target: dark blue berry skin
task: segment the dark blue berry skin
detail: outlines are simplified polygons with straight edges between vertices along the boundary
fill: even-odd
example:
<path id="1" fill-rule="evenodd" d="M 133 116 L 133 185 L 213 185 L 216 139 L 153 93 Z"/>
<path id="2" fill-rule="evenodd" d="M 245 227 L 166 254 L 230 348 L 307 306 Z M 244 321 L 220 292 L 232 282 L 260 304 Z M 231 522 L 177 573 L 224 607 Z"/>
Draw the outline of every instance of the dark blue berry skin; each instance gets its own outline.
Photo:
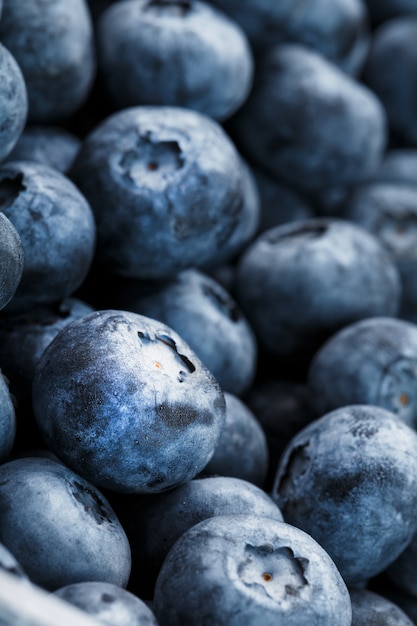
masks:
<path id="1" fill-rule="evenodd" d="M 278 507 L 267 493 L 252 483 L 236 477 L 214 476 L 203 478 L 196 478 L 164 493 L 141 496 L 124 495 L 115 500 L 111 498 L 112 505 L 128 536 L 132 551 L 132 571 L 128 586 L 141 597 L 152 598 L 155 581 L 161 566 L 170 548 L 181 535 L 198 522 L 213 516 L 249 513 L 282 521 L 283 517 Z"/>
<path id="2" fill-rule="evenodd" d="M 391 134 L 396 141 L 400 141 L 405 145 L 417 147 L 417 88 L 413 79 L 417 71 L 417 54 L 415 43 L 417 36 L 417 15 L 412 16 L 401 16 L 388 20 L 380 25 L 374 32 L 370 48 L 363 72 L 363 81 L 376 95 L 382 103 L 386 111 Z"/>
<path id="3" fill-rule="evenodd" d="M 404 550 L 416 531 L 417 517 L 417 433 L 390 411 L 373 405 L 345 405 L 318 418 L 298 433 L 290 442 L 280 460 L 271 494 L 281 509 L 286 522 L 301 528 L 312 536 L 331 555 L 347 585 L 355 586 L 382 572 Z"/>
<path id="4" fill-rule="evenodd" d="M 417 242 L 417 176 L 415 184 L 395 182 L 391 182 L 389 174 L 384 175 L 382 171 L 380 181 L 371 182 L 361 185 L 357 189 L 352 191 L 341 212 L 342 216 L 364 228 L 380 240 L 389 252 L 399 271 L 402 289 L 401 304 L 398 316 L 413 321 L 417 321 L 417 261 L 415 253 Z"/>
<path id="5" fill-rule="evenodd" d="M 73 294 L 83 281 L 90 267 L 95 249 L 96 228 L 92 211 L 89 204 L 83 195 L 67 176 L 51 167 L 28 161 L 16 161 L 0 165 L 0 198 L 2 211 L 14 225 L 21 239 L 24 253 L 23 273 L 15 294 L 3 311 L 12 314 L 28 310 L 37 305 L 56 303 Z"/>
<path id="6" fill-rule="evenodd" d="M 263 488 L 265 484 L 269 463 L 269 453 L 266 435 L 260 423 L 249 407 L 237 395 L 225 392 L 226 408 L 226 414 L 225 423 L 213 456 L 205 468 L 201 471 L 200 476 L 218 475 L 235 477 L 245 480 Z"/>
<path id="7" fill-rule="evenodd" d="M 164 283 L 149 294 L 143 293 L 140 281 L 129 282 L 120 294 L 117 308 L 133 311 L 161 321 L 168 325 L 182 337 L 216 378 L 224 390 L 234 394 L 239 395 L 249 388 L 254 379 L 257 361 L 257 342 L 253 331 L 233 297 L 218 282 L 202 271 L 195 269 L 181 271 L 173 280 Z"/>
<path id="8" fill-rule="evenodd" d="M 379 406 L 389 410 L 398 415 L 400 419 L 413 428 L 417 428 L 417 325 L 402 319 L 385 317 L 373 317 L 350 324 L 333 335 L 318 351 L 311 361 L 308 376 L 311 400 L 318 414 L 322 414 L 331 410 L 350 404 L 367 404 Z"/>
<path id="9" fill-rule="evenodd" d="M 270 48 L 258 62 L 252 91 L 247 100 L 229 123 L 230 134 L 244 155 L 271 175 L 282 179 L 304 190 L 317 191 L 331 185 L 344 185 L 357 183 L 363 180 L 379 165 L 386 147 L 388 133 L 386 114 L 380 101 L 369 88 L 349 76 L 319 54 L 299 44 L 280 44 Z"/>
<path id="10" fill-rule="evenodd" d="M 18 562 L 12 553 L 0 542 L 0 569 L 4 570 L 16 576 L 21 579 L 29 581 L 27 574 L 24 571 L 22 567 Z"/>
<path id="11" fill-rule="evenodd" d="M 247 626 L 274 626 L 280 623 L 290 626 L 305 626 L 313 624 L 351 626 L 351 604 L 348 590 L 334 563 L 325 551 L 311 536 L 299 529 L 286 523 L 253 515 L 220 516 L 205 520 L 193 526 L 177 540 L 164 561 L 155 587 L 154 610 L 160 626 L 237 626 L 243 623 Z"/>
<path id="12" fill-rule="evenodd" d="M 246 244 L 256 230 L 259 207 L 251 194 L 248 201 L 248 171 L 231 139 L 217 122 L 195 111 L 183 108 L 158 106 L 139 106 L 122 110 L 108 117 L 85 138 L 71 171 L 71 177 L 90 202 L 95 215 L 98 233 L 97 260 L 111 272 L 119 275 L 147 279 L 170 278 L 183 269 L 206 266 L 231 258 Z"/>
<path id="13" fill-rule="evenodd" d="M 16 558 L 32 582 L 51 591 L 68 584 L 88 580 L 109 582 L 123 587 L 127 585 L 131 567 L 131 553 L 127 537 L 117 517 L 105 496 L 95 487 L 64 465 L 47 458 L 35 457 L 22 457 L 0 465 L 0 540 Z"/>
<path id="14" fill-rule="evenodd" d="M 366 589 L 351 589 L 350 593 L 352 609 L 352 626 L 414 626 L 414 624 L 402 609 L 393 602 L 380 594 Z"/>
<path id="15" fill-rule="evenodd" d="M 109 626 L 158 626 L 155 615 L 144 601 L 124 588 L 112 583 L 95 581 L 83 581 L 64 586 L 54 591 L 54 595 L 79 608 L 92 616 L 100 622 Z"/>
<path id="16" fill-rule="evenodd" d="M 21 69 L 26 83 L 28 98 L 28 120 L 38 122 L 51 122 L 67 118 L 78 110 L 88 97 L 96 71 L 96 64 L 92 20 L 85 0 L 59 0 L 47 3 L 43 2 L 4 0 L 3 10 L 0 22 L 0 39 L 15 57 Z"/>
<path id="17" fill-rule="evenodd" d="M 67 174 L 73 162 L 81 144 L 81 140 L 74 134 L 63 127 L 57 126 L 51 126 L 36 124 L 30 124 L 24 129 L 12 151 L 9 154 L 5 161 L 16 161 L 25 160 L 34 161 L 54 168 L 63 174 Z"/>
<path id="18" fill-rule="evenodd" d="M 161 322 L 128 311 L 102 310 L 83 316 L 61 330 L 44 351 L 37 365 L 33 379 L 32 400 L 36 420 L 46 443 L 64 462 L 93 483 L 108 489 L 128 493 L 153 493 L 166 490 L 192 478 L 208 463 L 217 444 L 225 419 L 224 393 L 214 377 L 177 333 Z"/>
<path id="19" fill-rule="evenodd" d="M 287 224 L 269 230 L 257 237 L 246 249 L 239 259 L 236 274 L 236 299 L 254 330 L 264 351 L 280 359 L 312 356 L 324 340 L 340 328 L 358 319 L 375 315 L 397 315 L 401 295 L 399 274 L 389 254 L 379 240 L 364 229 L 346 220 L 316 218 Z"/>
<path id="20" fill-rule="evenodd" d="M 32 448 L 37 442 L 41 444 L 42 440 L 33 415 L 31 398 L 32 382 L 35 368 L 43 352 L 60 330 L 76 319 L 93 311 L 92 307 L 77 298 L 67 298 L 59 304 L 52 306 L 35 307 L 27 312 L 8 316 L 0 317 L 0 367 L 9 380 L 10 389 L 16 401 L 17 423 L 17 430 L 15 442 L 15 447 L 22 449 Z"/>
<path id="21" fill-rule="evenodd" d="M 257 52 L 277 43 L 286 42 L 298 43 L 307 46 L 348 71 L 358 71 L 362 65 L 369 43 L 369 28 L 366 8 L 361 0 L 336 0 L 330 4 L 322 0 L 312 0 L 300 9 L 290 0 L 275 2 L 252 0 L 211 0 L 212 4 L 228 14 L 243 28 Z"/>
<path id="22" fill-rule="evenodd" d="M 14 400 L 10 392 L 9 383 L 1 369 L 0 372 L 0 462 L 6 461 L 13 448 L 15 442 L 17 425 L 16 422 L 16 416 Z"/>
<path id="23" fill-rule="evenodd" d="M 230 117 L 245 101 L 252 85 L 254 66 L 251 48 L 245 34 L 235 21 L 206 2 L 195 0 L 122 0 L 108 7 L 102 14 L 97 24 L 98 64 L 100 75 L 112 101 L 118 109 L 139 105 L 166 105 L 184 107 L 201 112 L 219 121 L 223 121 Z"/>
<path id="24" fill-rule="evenodd" d="M 417 14 L 417 7 L 414 0 L 365 0 L 365 4 L 373 24 L 375 25 L 395 17 L 404 16 L 412 16 Z"/>
<path id="25" fill-rule="evenodd" d="M 384 573 L 388 580 L 392 582 L 397 589 L 416 598 L 417 596 L 417 578 L 415 569 L 415 565 L 417 554 L 417 532 L 413 537 L 411 541 L 399 556 L 387 568 Z"/>
<path id="26" fill-rule="evenodd" d="M 15 294 L 23 273 L 24 261 L 24 256 L 23 245 L 19 234 L 12 222 L 5 214 L 0 212 L 0 311 L 8 304 Z"/>
<path id="27" fill-rule="evenodd" d="M 2 87 L 0 97 L 0 161 L 2 161 L 12 150 L 22 133 L 27 120 L 28 112 L 28 99 L 26 85 L 21 69 L 14 56 L 4 44 L 3 38 L 1 38 L 0 51 L 0 79 Z M 0 19 L 0 26 L 3 20 Z"/>

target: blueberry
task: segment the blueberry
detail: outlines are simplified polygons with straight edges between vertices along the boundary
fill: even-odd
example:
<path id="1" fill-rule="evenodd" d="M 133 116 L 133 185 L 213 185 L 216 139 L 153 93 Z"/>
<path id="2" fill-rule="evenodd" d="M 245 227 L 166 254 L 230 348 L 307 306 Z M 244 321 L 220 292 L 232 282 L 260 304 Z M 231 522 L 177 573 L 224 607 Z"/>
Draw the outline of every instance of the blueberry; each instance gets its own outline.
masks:
<path id="1" fill-rule="evenodd" d="M 14 443 L 15 448 L 31 448 L 37 443 L 43 443 L 33 415 L 31 399 L 32 379 L 36 365 L 45 349 L 60 330 L 77 318 L 93 311 L 92 307 L 77 298 L 68 298 L 56 305 L 34 307 L 28 312 L 0 317 L 0 343 L 2 347 L 0 354 L 0 367 L 7 376 L 12 394 L 15 400 L 17 416 L 17 431 Z"/>
<path id="2" fill-rule="evenodd" d="M 417 428 L 417 327 L 414 323 L 396 318 L 382 317 L 373 317 L 350 324 L 334 334 L 315 354 L 310 364 L 308 375 L 308 382 L 311 400 L 318 415 L 349 404 L 367 404 L 379 406 L 391 411 L 409 426 Z"/>
<path id="3" fill-rule="evenodd" d="M 103 11 L 97 23 L 98 64 L 102 79 L 115 106 L 120 109 L 137 105 L 167 105 L 184 107 L 201 112 L 220 121 L 229 118 L 245 101 L 252 85 L 254 66 L 251 48 L 245 34 L 234 20 L 208 3 L 197 0 L 124 0 L 113 4 Z"/>
<path id="4" fill-rule="evenodd" d="M 363 180 L 379 165 L 387 144 L 387 121 L 385 111 L 380 101 L 368 87 L 350 77 L 320 55 L 299 44 L 281 44 L 271 47 L 258 63 L 253 88 L 249 97 L 232 119 L 230 125 L 230 133 L 243 153 L 270 174 L 308 191 L 316 191 L 331 185 L 356 183 Z"/>
<path id="5" fill-rule="evenodd" d="M 397 148 L 388 149 L 386 152 L 379 167 L 373 175 L 376 180 L 392 183 L 404 183 L 413 185 L 417 185 L 416 171 L 417 169 L 417 149 L 410 147 Z"/>
<path id="6" fill-rule="evenodd" d="M 225 261 L 237 253 L 252 236 L 257 227 L 258 206 L 253 197 L 247 198 L 248 188 L 251 184 L 243 161 L 230 138 L 217 122 L 197 112 L 186 108 L 157 106 L 138 106 L 122 110 L 107 117 L 84 140 L 71 171 L 71 177 L 89 201 L 94 212 L 98 231 L 97 260 L 109 271 L 118 275 L 149 279 L 168 278 L 189 267 L 200 267 Z"/>
<path id="7" fill-rule="evenodd" d="M 33 379 L 32 402 L 36 420 L 47 445 L 68 465 L 98 486 L 127 493 L 154 493 L 168 489 L 194 477 L 209 461 L 217 444 L 225 420 L 225 405 L 224 394 L 215 378 L 178 334 L 161 322 L 129 311 L 103 310 L 85 315 L 63 328 L 47 347 L 38 361 Z"/>
<path id="8" fill-rule="evenodd" d="M 417 7 L 414 0 L 365 0 L 365 3 L 374 27 L 382 22 L 384 22 L 392 18 L 400 16 L 412 16 L 417 14 Z"/>
<path id="9" fill-rule="evenodd" d="M 24 77 L 29 101 L 28 110 L 28 120 L 32 122 L 50 122 L 67 118 L 78 110 L 88 97 L 95 74 L 96 63 L 92 22 L 86 0 L 57 0 L 53 2 L 34 2 L 30 0 L 3 0 L 3 10 L 0 22 L 0 39 L 17 60 Z"/>
<path id="10" fill-rule="evenodd" d="M 251 514 L 213 517 L 196 524 L 180 537 L 171 549 L 163 564 L 156 583 L 154 602 L 154 610 L 160 626 L 206 626 L 214 624 L 218 626 L 237 626 L 243 623 L 247 626 L 271 626 L 280 623 L 290 626 L 300 626 L 313 624 L 351 626 L 351 604 L 348 590 L 334 563 L 325 551 L 310 535 L 287 523 Z"/>
<path id="11" fill-rule="evenodd" d="M 72 165 L 81 143 L 81 139 L 64 127 L 58 126 L 35 124 L 28 124 L 20 135 L 18 140 L 13 149 L 4 161 L 34 161 L 52 167 L 65 175 Z"/>
<path id="12" fill-rule="evenodd" d="M 413 78 L 417 70 L 417 54 L 414 43 L 417 36 L 417 15 L 411 16 L 406 15 L 392 18 L 382 23 L 374 32 L 370 48 L 363 72 L 363 81 L 376 95 L 383 104 L 387 114 L 390 132 L 394 140 L 400 141 L 409 146 L 417 146 L 417 90 Z"/>
<path id="13" fill-rule="evenodd" d="M 253 330 L 232 296 L 219 283 L 204 272 L 196 269 L 189 269 L 181 272 L 172 280 L 155 286 L 151 293 L 143 293 L 142 281 L 131 281 L 121 288 L 118 300 L 118 308 L 129 310 L 160 320 L 177 332 L 188 344 L 216 378 L 224 390 L 240 396 L 254 381 L 257 358 L 257 343 Z"/>
<path id="14" fill-rule="evenodd" d="M 101 623 L 110 626 L 158 626 L 156 619 L 152 611 L 144 601 L 125 589 L 112 583 L 95 581 L 84 581 L 63 586 L 54 591 L 54 595 L 79 608 L 91 615 Z"/>
<path id="15" fill-rule="evenodd" d="M 314 218 L 278 226 L 259 235 L 246 249 L 238 260 L 236 279 L 236 298 L 258 338 L 261 347 L 267 352 L 281 359 L 311 358 L 323 341 L 340 328 L 358 319 L 375 315 L 397 315 L 401 293 L 400 278 L 396 267 L 389 254 L 377 238 L 361 227 L 346 220 L 319 218 Z"/>
<path id="16" fill-rule="evenodd" d="M 14 399 L 10 392 L 8 380 L 0 368 L 0 463 L 6 460 L 11 452 L 15 443 L 17 427 L 15 405 Z"/>
<path id="17" fill-rule="evenodd" d="M 411 621 L 404 611 L 393 602 L 378 593 L 365 589 L 351 589 L 350 593 L 352 608 L 352 626 L 413 626 L 414 622 Z"/>
<path id="18" fill-rule="evenodd" d="M 24 129 L 27 120 L 28 112 L 28 103 L 26 83 L 21 70 L 14 56 L 5 45 L 3 38 L 1 38 L 0 51 L 0 78 L 2 86 L 0 98 L 0 161 L 4 159 L 11 151 L 15 145 Z M 2 19 L 0 19 L 0 32 L 1 30 Z"/>
<path id="19" fill-rule="evenodd" d="M 93 258 L 95 247 L 96 228 L 92 211 L 86 199 L 69 178 L 52 167 L 29 161 L 14 161 L 0 165 L 0 201 L 2 211 L 14 225 L 22 241 L 24 256 L 23 273 L 14 295 L 3 312 L 16 313 L 29 310 L 36 305 L 45 305 L 58 302 L 74 293 L 84 280 Z"/>
<path id="20" fill-rule="evenodd" d="M 415 533 L 411 541 L 406 547 L 388 567 L 384 570 L 385 577 L 395 585 L 395 588 L 413 596 L 415 599 L 417 596 L 417 578 L 415 570 L 415 565 L 417 554 L 417 533 Z"/>
<path id="21" fill-rule="evenodd" d="M 0 212 L 0 266 L 1 270 L 0 281 L 0 310 L 4 308 L 11 300 L 15 294 L 22 276 L 24 264 L 24 253 L 22 241 L 20 235 L 11 221 L 4 213 Z"/>
<path id="22" fill-rule="evenodd" d="M 67 584 L 88 580 L 109 582 L 123 587 L 127 585 L 131 567 L 131 551 L 125 532 L 105 496 L 95 487 L 64 465 L 47 458 L 35 457 L 13 459 L 0 465 L 0 540 L 14 556 L 33 583 L 50 590 L 54 590 Z"/>
<path id="23" fill-rule="evenodd" d="M 237 395 L 225 392 L 226 408 L 226 414 L 225 423 L 212 458 L 200 474 L 200 476 L 216 475 L 236 477 L 251 482 L 260 487 L 264 487 L 269 465 L 269 453 L 266 435 L 258 419 L 248 406 Z"/>
<path id="24" fill-rule="evenodd" d="M 272 496 L 282 511 L 285 521 L 302 529 L 313 537 L 328 553 L 334 561 L 346 583 L 355 586 L 382 572 L 407 546 L 416 531 L 417 482 L 417 433 L 390 411 L 377 406 L 356 404 L 340 407 L 313 421 L 292 438 L 279 462 L 272 492 Z"/>

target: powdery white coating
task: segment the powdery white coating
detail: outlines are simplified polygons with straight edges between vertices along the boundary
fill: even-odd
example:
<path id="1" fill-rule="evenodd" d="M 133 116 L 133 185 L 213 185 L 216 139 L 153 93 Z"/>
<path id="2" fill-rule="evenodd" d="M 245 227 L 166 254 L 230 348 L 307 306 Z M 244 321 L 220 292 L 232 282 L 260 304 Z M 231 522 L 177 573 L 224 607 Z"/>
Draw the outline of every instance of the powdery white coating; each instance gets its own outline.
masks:
<path id="1" fill-rule="evenodd" d="M 302 529 L 316 539 L 333 559 L 348 586 L 360 583 L 382 572 L 407 546 L 417 529 L 417 433 L 390 411 L 370 405 L 349 405 L 325 414 L 302 429 L 289 443 L 279 461 L 271 496 L 282 510 L 285 521 Z"/>
<path id="2" fill-rule="evenodd" d="M 228 118 L 245 102 L 252 85 L 254 66 L 251 49 L 243 30 L 224 13 L 219 11 L 208 3 L 195 0 L 167 1 L 155 0 L 124 0 L 111 5 L 101 13 L 97 26 L 98 63 L 102 78 L 112 101 L 119 108 L 144 104 L 180 106 L 199 111 L 221 122 Z"/>
<path id="3" fill-rule="evenodd" d="M 33 381 L 33 408 L 38 425 L 48 445 L 64 462 L 97 485 L 121 492 L 148 493 L 162 491 L 192 478 L 207 464 L 217 444 L 225 420 L 225 402 L 223 392 L 214 377 L 177 333 L 163 323 L 129 311 L 105 310 L 85 315 L 60 331 L 43 353 L 37 365 Z"/>
<path id="4" fill-rule="evenodd" d="M 2 87 L 0 95 L 0 161 L 4 159 L 12 150 L 22 133 L 27 120 L 28 110 L 28 102 L 26 84 L 21 69 L 13 55 L 5 45 L 2 38 L 0 46 L 0 78 Z"/>
<path id="5" fill-rule="evenodd" d="M 351 626 L 351 608 L 350 597 L 345 584 L 333 561 L 316 541 L 301 530 L 286 523 L 254 515 L 217 516 L 196 524 L 179 538 L 166 557 L 157 580 L 154 599 L 154 611 L 161 626 L 237 626 L 243 623 L 247 626 L 276 626 L 279 622 L 289 626 Z"/>
<path id="6" fill-rule="evenodd" d="M 189 267 L 204 267 L 228 260 L 244 246 L 256 230 L 259 207 L 251 191 L 249 201 L 246 195 L 251 184 L 243 161 L 230 138 L 217 121 L 187 108 L 160 106 L 138 106 L 121 110 L 104 119 L 84 140 L 71 171 L 71 177 L 88 199 L 94 212 L 98 231 L 97 260 L 110 271 L 118 275 L 148 279 L 168 278 Z"/>
<path id="7" fill-rule="evenodd" d="M 117 585 L 111 583 L 94 581 L 84 581 L 67 585 L 56 590 L 53 594 L 76 606 L 91 615 L 101 623 L 110 626 L 158 626 L 156 619 L 152 611 L 144 601 L 129 591 Z"/>
<path id="8" fill-rule="evenodd" d="M 15 294 L 22 276 L 24 264 L 24 254 L 23 245 L 19 234 L 12 222 L 2 211 L 0 214 L 0 311 L 8 304 Z"/>
<path id="9" fill-rule="evenodd" d="M 103 581 L 126 587 L 129 578 L 131 565 L 131 551 L 125 532 L 105 496 L 90 483 L 61 463 L 47 458 L 27 456 L 8 461 L 0 466 L 0 540 L 14 556 L 33 583 L 52 591 L 64 585 L 87 580 Z"/>

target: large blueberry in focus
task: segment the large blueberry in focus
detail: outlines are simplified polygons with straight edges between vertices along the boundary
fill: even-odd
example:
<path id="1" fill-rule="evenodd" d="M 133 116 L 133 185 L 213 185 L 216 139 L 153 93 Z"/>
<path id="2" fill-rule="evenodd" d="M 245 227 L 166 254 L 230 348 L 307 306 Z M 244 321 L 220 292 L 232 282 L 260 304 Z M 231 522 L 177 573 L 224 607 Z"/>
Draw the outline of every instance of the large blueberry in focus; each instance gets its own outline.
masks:
<path id="1" fill-rule="evenodd" d="M 141 288 L 141 282 L 129 281 L 120 293 L 118 308 L 129 310 L 160 320 L 177 332 L 188 344 L 216 378 L 224 390 L 237 395 L 249 388 L 255 376 L 257 357 L 257 343 L 253 330 L 232 296 L 215 279 L 196 269 L 189 269 L 181 272 L 172 280 L 163 284 L 148 294 L 144 294 Z"/>
<path id="2" fill-rule="evenodd" d="M 197 0 L 123 0 L 109 6 L 102 14 L 97 24 L 98 64 L 101 77 L 112 100 L 118 108 L 146 104 L 179 106 L 196 110 L 222 122 L 229 117 L 245 102 L 252 85 L 254 66 L 251 48 L 243 30 L 224 13 L 217 10 L 208 3 Z"/>
<path id="3" fill-rule="evenodd" d="M 366 86 L 346 74 L 319 54 L 299 44 L 279 44 L 271 47 L 258 62 L 253 88 L 247 100 L 230 121 L 230 133 L 242 152 L 272 176 L 276 176 L 301 189 L 316 191 L 332 185 L 354 184 L 363 180 L 379 165 L 387 143 L 387 123 L 385 110 L 375 94 Z"/>
<path id="4" fill-rule="evenodd" d="M 417 529 L 417 433 L 390 411 L 373 405 L 347 405 L 325 414 L 305 427 L 290 441 L 279 462 L 271 495 L 283 512 L 285 521 L 302 529 L 318 541 L 333 559 L 348 586 L 362 583 L 382 572 L 408 545 Z"/>
<path id="5" fill-rule="evenodd" d="M 23 245 L 19 234 L 12 222 L 5 214 L 0 212 L 0 310 L 4 308 L 10 301 L 15 294 L 23 273 L 24 261 L 24 254 Z"/>
<path id="6" fill-rule="evenodd" d="M 127 537 L 117 517 L 106 498 L 97 488 L 64 465 L 48 458 L 34 457 L 21 457 L 0 465 L 0 540 L 16 558 L 32 582 L 50 590 L 72 583 L 90 580 L 109 582 L 123 587 L 127 585 L 131 567 L 131 552 Z"/>
<path id="7" fill-rule="evenodd" d="M 64 127 L 38 124 L 31 124 L 25 127 L 13 149 L 4 161 L 34 161 L 54 168 L 64 174 L 66 174 L 72 165 L 81 143 L 81 139 Z"/>
<path id="8" fill-rule="evenodd" d="M 319 415 L 345 405 L 354 404 L 368 404 L 383 407 L 398 415 L 400 419 L 413 428 L 417 428 L 417 324 L 396 318 L 373 317 L 350 324 L 335 333 L 317 352 L 311 361 L 308 373 L 308 383 L 312 403 Z"/>
<path id="9" fill-rule="evenodd" d="M 53 592 L 58 597 L 81 609 L 92 616 L 101 623 L 107 626 L 158 626 L 155 615 L 144 601 L 124 588 L 112 583 L 96 581 L 83 581 L 61 587 Z"/>
<path id="10" fill-rule="evenodd" d="M 377 96 L 383 104 L 386 111 L 390 130 L 394 138 L 409 146 L 417 146 L 417 87 L 415 81 L 415 77 L 417 70 L 417 50 L 415 43 L 417 36 L 417 15 L 394 17 L 382 23 L 374 32 L 370 48 L 363 72 L 363 81 Z"/>
<path id="11" fill-rule="evenodd" d="M 0 164 L 0 205 L 2 211 L 14 225 L 22 241 L 24 256 L 23 273 L 13 298 L 4 310 L 7 314 L 29 310 L 36 305 L 45 305 L 58 302 L 73 294 L 85 278 L 92 262 L 95 248 L 96 229 L 93 214 L 89 204 L 84 196 L 68 177 L 52 167 L 29 161 L 16 161 Z"/>
<path id="12" fill-rule="evenodd" d="M 88 97 L 95 74 L 96 65 L 93 26 L 86 0 L 55 0 L 51 2 L 33 2 L 33 0 L 3 0 L 3 10 L 0 22 L 0 40 L 13 54 L 21 69 L 26 84 L 29 103 L 28 120 L 39 122 L 49 122 L 67 117 L 76 112 Z"/>
<path id="13" fill-rule="evenodd" d="M 352 626 L 414 626 L 414 624 L 402 609 L 393 602 L 382 595 L 366 589 L 351 589 L 350 593 L 352 609 Z"/>
<path id="14" fill-rule="evenodd" d="M 284 522 L 251 514 L 219 516 L 205 520 L 193 526 L 177 540 L 165 559 L 157 580 L 154 599 L 154 610 L 160 626 L 225 626 L 275 626 L 280 623 L 289 626 L 310 626 L 315 623 L 324 626 L 350 626 L 352 618 L 350 596 L 345 584 L 333 561 L 321 546 L 305 532 Z"/>
<path id="15" fill-rule="evenodd" d="M 239 259 L 236 276 L 236 298 L 265 351 L 280 358 L 298 358 L 301 354 L 311 357 L 324 340 L 340 328 L 358 319 L 375 315 L 396 315 L 399 308 L 401 289 L 398 271 L 387 250 L 377 238 L 363 228 L 346 220 L 326 218 L 314 218 L 278 226 L 263 233 L 249 244 Z"/>
<path id="16" fill-rule="evenodd" d="M 154 279 L 170 277 L 189 267 L 200 267 L 228 260 L 246 244 L 256 230 L 259 207 L 252 196 L 248 199 L 248 173 L 241 157 L 227 134 L 216 121 L 194 111 L 183 108 L 158 106 L 139 106 L 122 110 L 104 119 L 84 140 L 71 171 L 71 177 L 89 201 L 94 212 L 98 231 L 97 260 L 111 272 L 125 276 Z"/>
<path id="17" fill-rule="evenodd" d="M 132 312 L 119 310 L 102 310 L 85 315 L 62 329 L 42 354 L 34 374 L 32 400 L 34 413 L 46 443 L 65 463 L 97 485 L 116 491 L 135 493 L 152 493 L 166 490 L 194 477 L 209 461 L 217 444 L 225 419 L 225 396 L 215 378 L 178 334 L 163 323 Z"/>
<path id="18" fill-rule="evenodd" d="M 0 368 L 0 463 L 6 460 L 11 452 L 15 441 L 17 424 L 16 423 L 16 416 L 14 400 L 10 392 L 8 379 L 4 375 Z"/>
<path id="19" fill-rule="evenodd" d="M 124 494 L 110 501 L 127 534 L 132 549 L 132 569 L 128 587 L 141 597 L 152 598 L 156 579 L 163 561 L 171 547 L 180 536 L 193 525 L 207 518 L 220 515 L 251 513 L 278 520 L 283 520 L 281 512 L 271 497 L 260 488 L 245 480 L 233 477 L 214 476 L 203 478 L 198 477 L 164 493 L 145 495 L 128 495 Z"/>
<path id="20" fill-rule="evenodd" d="M 0 38 L 2 43 L 0 45 L 0 80 L 2 88 L 0 94 L 0 161 L 4 159 L 11 151 L 15 145 L 24 129 L 27 120 L 28 110 L 28 104 L 26 84 L 20 67 L 16 61 L 13 55 L 4 44 L 3 38 Z"/>

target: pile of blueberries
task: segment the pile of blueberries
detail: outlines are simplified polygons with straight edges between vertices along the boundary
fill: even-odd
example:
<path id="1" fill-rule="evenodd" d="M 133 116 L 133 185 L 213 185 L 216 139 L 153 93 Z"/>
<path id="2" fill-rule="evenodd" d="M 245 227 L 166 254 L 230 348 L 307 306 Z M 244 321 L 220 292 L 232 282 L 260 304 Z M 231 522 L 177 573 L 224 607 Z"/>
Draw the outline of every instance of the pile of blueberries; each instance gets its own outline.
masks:
<path id="1" fill-rule="evenodd" d="M 417 623 L 417 102 L 417 5 L 415 0 L 13 0 L 1 0 L 0 17 L 0 567 L 22 581 L 79 608 L 106 626 L 411 626 Z"/>

